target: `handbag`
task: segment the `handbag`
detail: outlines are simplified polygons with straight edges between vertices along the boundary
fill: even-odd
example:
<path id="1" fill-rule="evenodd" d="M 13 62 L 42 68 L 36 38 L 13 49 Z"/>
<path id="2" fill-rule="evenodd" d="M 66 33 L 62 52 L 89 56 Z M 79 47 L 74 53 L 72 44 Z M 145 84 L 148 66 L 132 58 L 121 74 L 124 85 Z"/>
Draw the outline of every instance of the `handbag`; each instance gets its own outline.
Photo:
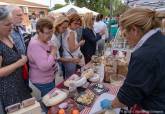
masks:
<path id="1" fill-rule="evenodd" d="M 24 64 L 22 71 L 22 75 L 24 80 L 28 80 L 28 69 L 27 64 Z"/>
<path id="2" fill-rule="evenodd" d="M 76 69 L 81 69 L 82 66 L 78 64 L 76 64 Z M 66 50 L 73 59 L 75 57 L 70 53 L 72 52 L 68 51 L 65 47 Z"/>

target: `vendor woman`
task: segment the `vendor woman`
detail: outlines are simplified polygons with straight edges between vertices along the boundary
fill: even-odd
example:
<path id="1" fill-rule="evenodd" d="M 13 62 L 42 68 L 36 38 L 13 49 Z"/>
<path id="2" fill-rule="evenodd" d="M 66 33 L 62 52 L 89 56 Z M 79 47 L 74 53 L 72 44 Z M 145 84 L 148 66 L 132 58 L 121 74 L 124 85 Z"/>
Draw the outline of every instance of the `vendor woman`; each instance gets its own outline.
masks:
<path id="1" fill-rule="evenodd" d="M 149 9 L 139 8 L 128 9 L 121 17 L 120 20 L 120 28 L 129 44 L 134 47 L 133 50 L 130 61 L 127 76 L 115 99 L 111 101 L 105 99 L 100 103 L 102 108 L 119 108 L 127 106 L 128 107 L 138 106 L 138 109 L 142 110 L 149 111 L 149 113 L 157 112 L 161 113 L 165 113 L 165 38 L 160 31 L 160 23 L 157 18 L 158 18 L 159 13 L 155 11 Z"/>

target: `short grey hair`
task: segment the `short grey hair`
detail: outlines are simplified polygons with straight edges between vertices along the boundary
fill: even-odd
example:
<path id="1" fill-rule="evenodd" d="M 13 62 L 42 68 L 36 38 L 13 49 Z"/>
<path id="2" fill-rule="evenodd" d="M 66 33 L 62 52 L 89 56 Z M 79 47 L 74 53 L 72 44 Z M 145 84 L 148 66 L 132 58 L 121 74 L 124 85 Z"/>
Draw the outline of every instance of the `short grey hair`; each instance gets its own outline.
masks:
<path id="1" fill-rule="evenodd" d="M 10 13 L 7 7 L 3 6 L 0 6 L 0 21 L 1 21 L 7 18 L 10 14 Z"/>

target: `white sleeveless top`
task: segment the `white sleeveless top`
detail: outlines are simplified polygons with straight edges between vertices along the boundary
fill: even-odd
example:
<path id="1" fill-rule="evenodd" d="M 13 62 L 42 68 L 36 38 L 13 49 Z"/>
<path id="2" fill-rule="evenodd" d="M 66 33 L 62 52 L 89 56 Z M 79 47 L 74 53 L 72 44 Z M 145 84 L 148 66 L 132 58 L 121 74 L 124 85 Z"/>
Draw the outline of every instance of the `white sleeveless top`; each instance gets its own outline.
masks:
<path id="1" fill-rule="evenodd" d="M 64 36 L 62 41 L 63 49 L 64 51 L 63 51 L 63 55 L 65 58 L 72 58 L 72 56 L 69 54 L 69 52 L 71 53 L 74 57 L 78 57 L 80 53 L 82 55 L 81 51 L 80 51 L 80 48 L 79 48 L 73 52 L 72 53 L 70 52 L 70 50 L 69 50 L 69 46 L 68 46 L 68 39 L 71 32 L 73 32 L 75 36 L 75 41 L 74 42 L 75 42 L 75 44 L 78 44 L 78 41 L 77 41 L 77 33 L 75 31 L 69 29 L 67 30 L 67 35 L 65 35 L 65 37 Z M 69 52 L 68 52 L 69 51 Z"/>

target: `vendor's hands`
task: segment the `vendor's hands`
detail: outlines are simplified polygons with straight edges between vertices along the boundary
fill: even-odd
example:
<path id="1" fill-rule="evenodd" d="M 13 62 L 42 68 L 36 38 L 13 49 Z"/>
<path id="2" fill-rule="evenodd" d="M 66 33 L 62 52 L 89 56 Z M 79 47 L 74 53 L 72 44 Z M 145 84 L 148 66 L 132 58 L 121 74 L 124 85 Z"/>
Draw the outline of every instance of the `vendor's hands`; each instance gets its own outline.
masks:
<path id="1" fill-rule="evenodd" d="M 101 108 L 104 109 L 110 109 L 112 106 L 112 101 L 108 100 L 109 99 L 105 99 L 101 101 L 100 104 Z"/>

